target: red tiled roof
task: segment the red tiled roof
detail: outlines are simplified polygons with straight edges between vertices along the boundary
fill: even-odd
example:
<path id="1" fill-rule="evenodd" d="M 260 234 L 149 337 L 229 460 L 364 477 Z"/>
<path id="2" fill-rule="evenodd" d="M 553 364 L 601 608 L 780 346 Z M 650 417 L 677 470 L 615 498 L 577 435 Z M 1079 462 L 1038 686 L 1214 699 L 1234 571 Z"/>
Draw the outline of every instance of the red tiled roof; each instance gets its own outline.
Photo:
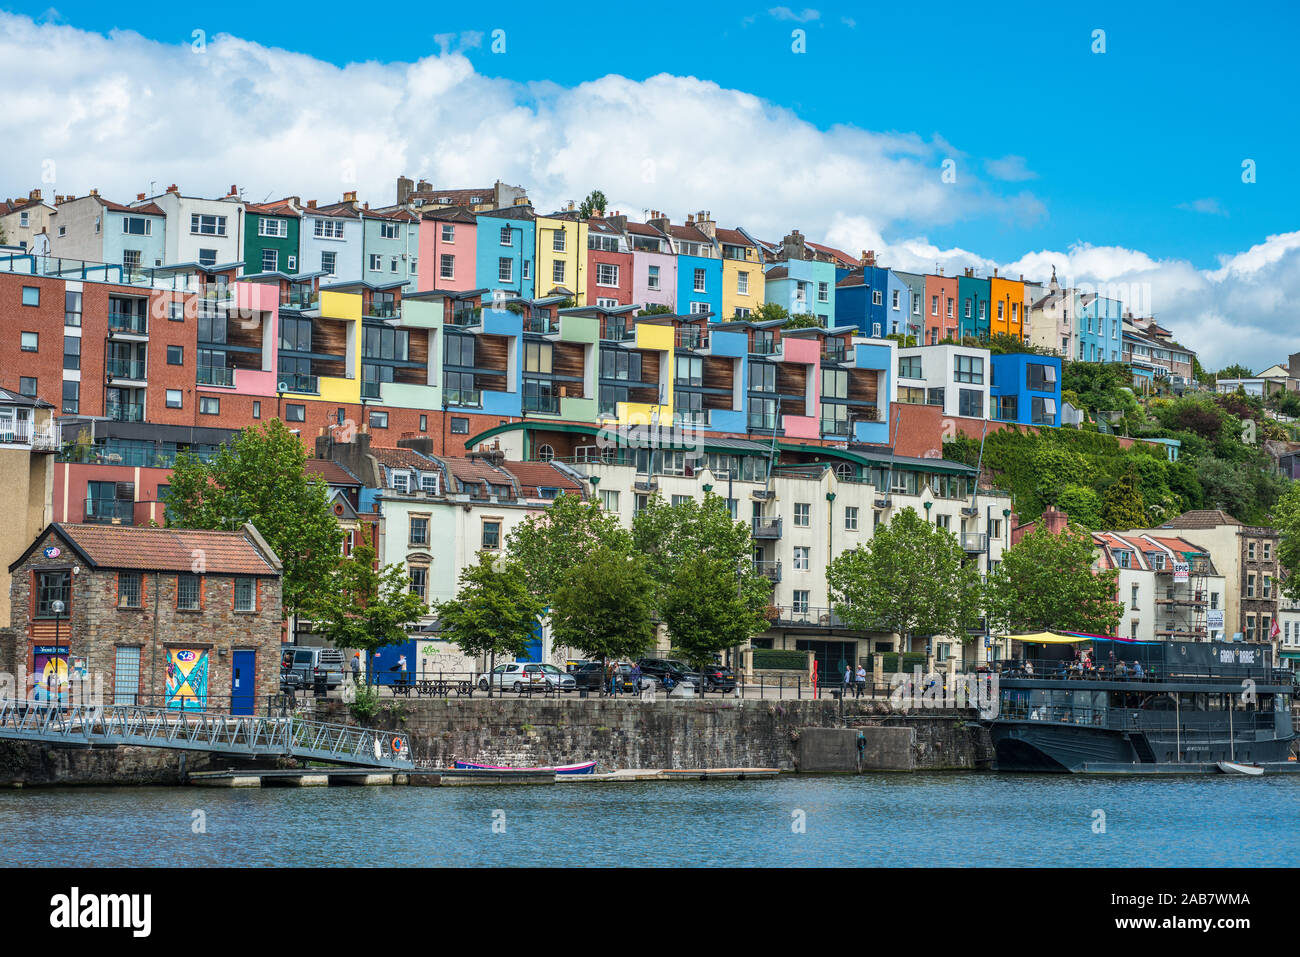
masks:
<path id="1" fill-rule="evenodd" d="M 477 189 L 451 189 L 416 191 L 410 193 L 409 199 L 417 199 L 439 201 L 443 199 L 451 199 L 450 205 L 461 206 L 472 205 L 471 200 L 477 197 L 479 204 L 495 201 L 495 190 L 494 185 Z"/>
<path id="2" fill-rule="evenodd" d="M 363 210 L 363 214 L 368 218 L 378 218 L 411 222 L 418 222 L 420 217 L 407 210 L 400 208 L 389 209 Z"/>
<path id="3" fill-rule="evenodd" d="M 846 266 L 851 267 L 860 265 L 860 261 L 856 258 L 838 249 L 809 241 L 805 240 L 805 245 L 823 254 L 832 256 L 839 260 Z"/>
<path id="4" fill-rule="evenodd" d="M 1174 528 L 1209 528 L 1221 525 L 1241 525 L 1242 523 L 1227 513 L 1221 510 L 1193 510 L 1184 513 L 1168 522 L 1165 527 Z"/>
<path id="5" fill-rule="evenodd" d="M 726 243 L 730 245 L 739 245 L 751 247 L 755 247 L 754 243 L 740 231 L 734 229 L 716 228 L 716 237 L 718 241 Z"/>
<path id="6" fill-rule="evenodd" d="M 566 492 L 581 492 L 582 488 L 577 482 L 550 463 L 535 461 L 506 461 L 505 467 L 516 479 L 523 494 L 527 496 L 540 497 L 539 488 L 558 488 Z"/>
<path id="7" fill-rule="evenodd" d="M 305 471 L 310 474 L 318 476 L 329 485 L 341 485 L 358 486 L 362 484 L 357 478 L 341 466 L 332 460 L 318 459 L 307 459 L 305 463 Z"/>
<path id="8" fill-rule="evenodd" d="M 94 567 L 154 571 L 192 572 L 197 557 L 201 555 L 205 574 L 275 576 L 280 573 L 245 531 L 217 531 L 129 526 L 65 524 L 56 522 L 54 529 L 81 553 Z"/>
<path id="9" fill-rule="evenodd" d="M 264 215 L 282 216 L 295 218 L 300 216 L 300 212 L 294 208 L 289 199 L 287 198 L 264 204 L 245 203 L 246 211 Z"/>
<path id="10" fill-rule="evenodd" d="M 512 476 L 480 459 L 458 458 L 444 457 L 442 460 L 453 477 L 462 484 L 477 485 L 486 484 L 513 487 Z"/>
<path id="11" fill-rule="evenodd" d="M 438 463 L 418 452 L 407 448 L 394 448 L 372 447 L 370 452 L 380 464 L 389 468 L 408 469 L 423 471 L 434 471 L 438 469 Z"/>
<path id="12" fill-rule="evenodd" d="M 305 215 L 318 215 L 334 217 L 359 218 L 359 213 L 352 202 L 341 202 L 333 204 L 304 210 Z"/>
<path id="13" fill-rule="evenodd" d="M 110 201 L 100 197 L 94 197 L 104 207 L 112 211 L 126 213 L 165 216 L 165 212 L 152 201 L 139 206 L 129 206 Z"/>
<path id="14" fill-rule="evenodd" d="M 667 230 L 670 235 L 676 238 L 707 244 L 711 244 L 711 239 L 692 225 L 669 225 Z"/>
<path id="15" fill-rule="evenodd" d="M 656 228 L 647 224 L 629 222 L 626 227 L 628 232 L 640 235 L 650 236 L 661 239 L 663 238 L 663 234 Z"/>

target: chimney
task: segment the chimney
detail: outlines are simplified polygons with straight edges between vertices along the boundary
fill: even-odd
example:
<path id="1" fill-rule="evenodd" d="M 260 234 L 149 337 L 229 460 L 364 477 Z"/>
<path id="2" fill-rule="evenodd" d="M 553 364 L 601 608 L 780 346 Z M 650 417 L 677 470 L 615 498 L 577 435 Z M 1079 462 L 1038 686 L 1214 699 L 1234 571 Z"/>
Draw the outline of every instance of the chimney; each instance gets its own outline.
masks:
<path id="1" fill-rule="evenodd" d="M 663 215 L 658 211 L 652 211 L 651 217 L 647 224 L 663 232 L 667 233 L 670 223 L 669 218 Z"/>
<path id="2" fill-rule="evenodd" d="M 1042 519 L 1044 525 L 1051 534 L 1056 535 L 1062 534 L 1065 530 L 1068 522 L 1068 517 L 1066 513 L 1059 510 L 1054 506 L 1050 506 L 1043 512 Z"/>
<path id="3" fill-rule="evenodd" d="M 799 230 L 795 229 L 783 239 L 780 258 L 787 260 L 802 260 L 808 258 L 804 238 Z"/>
<path id="4" fill-rule="evenodd" d="M 993 273 L 993 277 L 996 278 L 998 277 L 998 268 L 994 266 Z"/>
<path id="5" fill-rule="evenodd" d="M 229 191 L 228 196 L 234 196 L 238 194 L 238 189 L 236 184 L 232 184 Z"/>
<path id="6" fill-rule="evenodd" d="M 686 219 L 686 225 L 694 225 L 694 214 L 687 214 Z"/>
<path id="7" fill-rule="evenodd" d="M 97 188 L 90 188 L 89 195 L 94 197 L 98 197 L 98 192 Z"/>
<path id="8" fill-rule="evenodd" d="M 716 239 L 716 224 L 711 217 L 711 212 L 706 210 L 698 212 L 696 218 L 696 228 L 711 240 Z"/>
<path id="9" fill-rule="evenodd" d="M 429 436 L 412 433 L 397 440 L 397 447 L 410 449 L 426 455 L 433 455 L 433 439 Z"/>
<path id="10" fill-rule="evenodd" d="M 626 231 L 627 221 L 627 217 L 619 212 L 614 215 L 606 218 L 606 221 L 621 232 Z"/>
<path id="11" fill-rule="evenodd" d="M 177 184 L 170 184 L 165 192 L 179 194 L 179 190 Z M 92 189 L 92 195 L 94 192 Z"/>
<path id="12" fill-rule="evenodd" d="M 357 196 L 356 191 L 348 191 L 344 192 L 342 202 L 355 204 L 357 200 Z"/>
<path id="13" fill-rule="evenodd" d="M 314 199 L 312 199 L 307 201 L 307 207 L 310 209 L 315 209 L 317 205 L 317 201 Z"/>
<path id="14" fill-rule="evenodd" d="M 399 176 L 397 180 L 396 191 L 396 201 L 397 205 L 404 205 L 409 199 L 414 187 L 413 181 L 409 178 L 405 176 Z"/>
<path id="15" fill-rule="evenodd" d="M 29 201 L 40 201 L 42 198 L 42 191 L 38 188 L 29 191 Z"/>
<path id="16" fill-rule="evenodd" d="M 143 201 L 146 199 L 146 195 L 143 191 L 137 194 L 137 201 Z"/>
<path id="17" fill-rule="evenodd" d="M 1023 274 L 1019 274 L 1019 281 L 1023 283 L 1024 279 Z"/>
<path id="18" fill-rule="evenodd" d="M 420 192 L 426 192 L 432 189 L 431 183 L 425 180 L 421 179 L 418 182 L 416 189 Z"/>
<path id="19" fill-rule="evenodd" d="M 364 210 L 369 210 L 369 205 L 367 200 L 363 205 Z"/>
<path id="20" fill-rule="evenodd" d="M 972 267 L 966 267 L 964 270 L 964 277 L 969 278 L 974 278 L 974 271 Z"/>

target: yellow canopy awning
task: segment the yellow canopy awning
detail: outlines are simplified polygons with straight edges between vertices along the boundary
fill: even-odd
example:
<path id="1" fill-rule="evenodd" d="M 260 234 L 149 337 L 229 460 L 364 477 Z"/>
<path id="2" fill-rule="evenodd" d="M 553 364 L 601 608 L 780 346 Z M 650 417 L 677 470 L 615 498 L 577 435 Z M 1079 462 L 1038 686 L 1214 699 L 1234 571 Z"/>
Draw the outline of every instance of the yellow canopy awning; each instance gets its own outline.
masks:
<path id="1" fill-rule="evenodd" d="M 1046 644 L 1056 644 L 1077 643 L 1092 640 L 1088 638 L 1069 635 L 1064 635 L 1051 632 L 1040 632 L 1040 633 L 1008 635 L 1002 637 L 1015 641 Z"/>

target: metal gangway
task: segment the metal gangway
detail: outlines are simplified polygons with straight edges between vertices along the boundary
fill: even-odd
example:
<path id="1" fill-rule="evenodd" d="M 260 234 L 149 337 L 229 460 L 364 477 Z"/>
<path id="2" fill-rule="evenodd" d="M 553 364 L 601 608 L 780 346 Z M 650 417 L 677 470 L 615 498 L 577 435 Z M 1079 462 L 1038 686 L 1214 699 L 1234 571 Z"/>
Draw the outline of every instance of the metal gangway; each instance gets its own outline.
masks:
<path id="1" fill-rule="evenodd" d="M 280 717 L 244 716 L 136 705 L 50 704 L 25 700 L 0 699 L 0 739 L 27 741 L 66 746 L 121 745 L 200 751 L 245 757 L 289 757 L 363 767 L 406 771 L 414 767 L 406 734 L 312 721 L 291 715 Z"/>

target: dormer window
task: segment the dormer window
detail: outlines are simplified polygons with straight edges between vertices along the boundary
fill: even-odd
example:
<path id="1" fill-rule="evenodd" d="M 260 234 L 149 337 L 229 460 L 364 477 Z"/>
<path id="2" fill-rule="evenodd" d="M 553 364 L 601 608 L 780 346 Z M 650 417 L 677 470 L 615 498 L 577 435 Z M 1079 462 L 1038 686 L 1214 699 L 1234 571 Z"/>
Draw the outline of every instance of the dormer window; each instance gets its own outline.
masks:
<path id="1" fill-rule="evenodd" d="M 408 493 L 410 486 L 410 474 L 404 471 L 394 471 L 391 477 L 392 487 L 397 491 L 403 493 Z"/>
<path id="2" fill-rule="evenodd" d="M 1120 568 L 1127 569 L 1131 567 L 1131 553 L 1127 551 L 1117 551 L 1117 561 Z"/>
<path id="3" fill-rule="evenodd" d="M 420 480 L 420 484 L 422 491 L 431 494 L 438 494 L 439 478 L 438 473 L 421 473 Z"/>

